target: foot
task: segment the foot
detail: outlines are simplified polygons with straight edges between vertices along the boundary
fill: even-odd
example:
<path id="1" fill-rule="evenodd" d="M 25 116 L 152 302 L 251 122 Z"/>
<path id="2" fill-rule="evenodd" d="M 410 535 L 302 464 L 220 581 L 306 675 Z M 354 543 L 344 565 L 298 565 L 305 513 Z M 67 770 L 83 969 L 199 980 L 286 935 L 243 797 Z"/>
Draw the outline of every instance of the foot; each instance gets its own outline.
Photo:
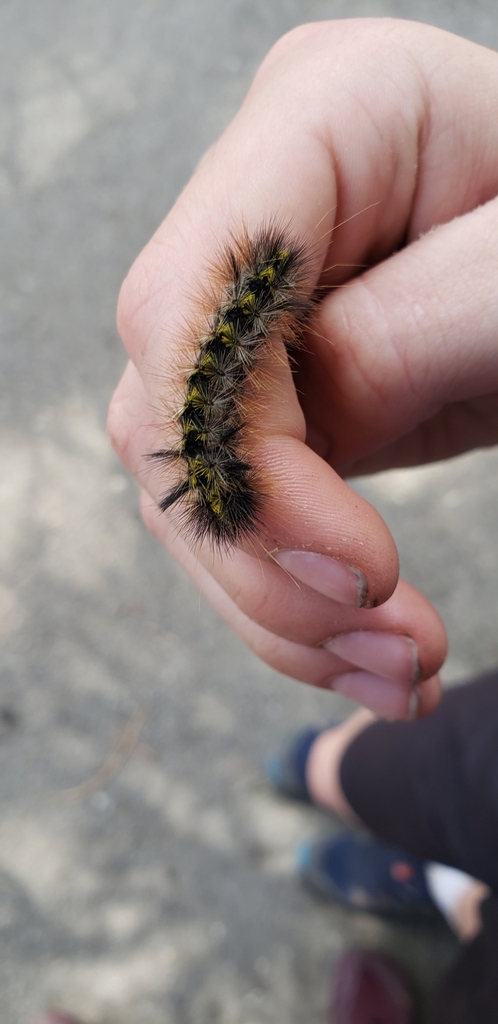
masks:
<path id="1" fill-rule="evenodd" d="M 373 838 L 365 838 L 352 831 L 323 841 L 303 843 L 298 849 L 297 864 L 301 879 L 313 892 L 321 897 L 343 903 L 349 907 L 375 913 L 399 914 L 404 916 L 433 917 L 436 911 L 427 887 L 423 862 L 399 848 Z"/>
<path id="2" fill-rule="evenodd" d="M 448 914 L 448 922 L 462 943 L 470 943 L 478 935 L 482 928 L 481 904 L 491 895 L 491 889 L 483 882 L 472 878 L 467 889 L 461 896 L 453 909 L 453 912 Z"/>
<path id="3" fill-rule="evenodd" d="M 455 868 L 429 861 L 425 868 L 425 875 L 431 898 L 461 942 L 470 943 L 482 929 L 481 905 L 484 900 L 491 895 L 491 890 L 485 883 Z"/>

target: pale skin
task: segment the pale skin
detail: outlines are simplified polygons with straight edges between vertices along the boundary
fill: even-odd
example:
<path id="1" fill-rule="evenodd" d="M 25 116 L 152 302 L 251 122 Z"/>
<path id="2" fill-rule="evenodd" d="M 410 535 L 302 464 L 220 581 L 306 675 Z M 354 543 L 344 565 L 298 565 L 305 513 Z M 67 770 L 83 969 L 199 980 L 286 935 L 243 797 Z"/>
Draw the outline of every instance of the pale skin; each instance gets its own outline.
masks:
<path id="1" fill-rule="evenodd" d="M 382 715 L 396 718 L 430 713 L 441 696 L 438 673 L 446 653 L 445 631 L 437 612 L 423 596 L 399 578 L 396 545 L 380 516 L 348 487 L 344 476 L 446 458 L 474 447 L 494 444 L 498 437 L 498 302 L 495 295 L 498 270 L 498 55 L 428 26 L 383 18 L 304 25 L 279 41 L 265 60 L 238 115 L 210 151 L 127 277 L 119 300 L 118 323 L 130 360 L 110 406 L 109 429 L 114 447 L 143 488 L 142 512 L 147 526 L 175 555 L 227 621 L 262 658 L 281 672 L 315 685 L 341 691 Z M 282 361 L 270 366 L 252 457 L 270 487 L 258 540 L 221 554 L 206 543 L 195 549 L 181 533 L 173 515 L 158 515 L 156 503 L 172 481 L 143 457 L 172 438 L 181 381 L 177 368 L 192 359 L 185 327 L 199 316 L 195 300 L 220 247 L 242 223 L 251 232 L 276 218 L 313 249 L 310 285 L 320 281 L 322 299 L 293 377 Z"/>

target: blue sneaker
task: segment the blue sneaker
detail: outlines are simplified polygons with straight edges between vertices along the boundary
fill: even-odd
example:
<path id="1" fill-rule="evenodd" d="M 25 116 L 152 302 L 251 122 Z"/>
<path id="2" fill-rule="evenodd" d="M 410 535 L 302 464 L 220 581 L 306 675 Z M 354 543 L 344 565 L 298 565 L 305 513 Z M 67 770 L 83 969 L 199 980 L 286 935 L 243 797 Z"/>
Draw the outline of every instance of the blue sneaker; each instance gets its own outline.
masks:
<path id="1" fill-rule="evenodd" d="M 297 867 L 301 879 L 315 894 L 341 903 L 350 907 L 376 913 L 413 915 L 425 917 L 437 916 L 437 911 L 432 901 L 425 882 L 424 862 L 396 846 L 392 846 L 374 838 L 366 838 L 354 832 L 348 832 L 329 840 L 302 843 L 297 852 Z"/>
<path id="2" fill-rule="evenodd" d="M 310 728 L 299 731 L 288 740 L 280 754 L 273 754 L 267 758 L 264 764 L 264 768 L 268 782 L 279 793 L 284 797 L 290 797 L 296 800 L 302 800 L 307 804 L 314 803 L 309 795 L 306 783 L 306 761 L 310 750 L 323 729 Z"/>
<path id="3" fill-rule="evenodd" d="M 281 752 L 269 756 L 265 763 L 265 770 L 267 779 L 270 784 L 279 794 L 306 802 L 312 803 L 306 782 L 306 765 L 310 750 L 317 736 L 339 724 L 338 722 L 331 722 L 325 728 L 310 727 L 295 734 L 283 748 Z"/>

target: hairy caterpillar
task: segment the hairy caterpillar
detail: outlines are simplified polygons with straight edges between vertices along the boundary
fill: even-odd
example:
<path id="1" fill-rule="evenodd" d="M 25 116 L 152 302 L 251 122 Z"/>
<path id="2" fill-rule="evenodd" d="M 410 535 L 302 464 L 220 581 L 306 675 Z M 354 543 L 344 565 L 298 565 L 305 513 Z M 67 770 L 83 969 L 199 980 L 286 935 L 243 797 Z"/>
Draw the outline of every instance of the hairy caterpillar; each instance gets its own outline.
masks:
<path id="1" fill-rule="evenodd" d="M 230 546 L 257 530 L 265 495 L 258 484 L 256 471 L 248 459 L 244 433 L 247 423 L 247 400 L 264 352 L 275 338 L 282 340 L 288 350 L 299 341 L 313 300 L 309 294 L 308 256 L 304 244 L 294 242 L 285 231 L 271 224 L 250 237 L 246 234 L 227 248 L 216 269 L 222 282 L 221 301 L 210 311 L 206 331 L 197 338 L 198 354 L 193 367 L 186 377 L 184 401 L 177 418 L 181 436 L 177 447 L 153 452 L 148 458 L 164 463 L 177 465 L 183 471 L 179 482 L 159 501 L 159 510 L 165 511 L 180 501 L 180 518 L 188 533 L 197 541 L 207 539 L 220 546 Z"/>

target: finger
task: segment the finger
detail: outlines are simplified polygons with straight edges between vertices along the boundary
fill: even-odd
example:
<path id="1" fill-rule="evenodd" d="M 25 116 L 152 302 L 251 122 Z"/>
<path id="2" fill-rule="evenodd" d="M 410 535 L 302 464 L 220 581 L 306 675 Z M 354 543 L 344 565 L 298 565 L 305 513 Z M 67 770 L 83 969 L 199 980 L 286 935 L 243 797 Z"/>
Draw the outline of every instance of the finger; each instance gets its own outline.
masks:
<path id="1" fill-rule="evenodd" d="M 164 517 L 159 517 L 148 495 L 143 502 L 145 521 L 162 542 L 167 544 L 194 577 L 198 585 L 231 625 L 263 660 L 285 674 L 323 688 L 336 689 L 382 715 L 392 718 L 427 714 L 433 710 L 440 698 L 440 685 L 436 676 L 423 680 L 424 670 L 420 664 L 413 674 L 413 660 L 400 658 L 398 651 L 394 666 L 395 680 L 379 674 L 390 669 L 389 661 L 383 661 L 378 642 L 379 628 L 390 629 L 413 630 L 412 624 L 398 615 L 386 620 L 386 606 L 367 623 L 364 616 L 356 623 L 334 620 L 331 610 L 337 613 L 337 605 L 323 601 L 324 626 L 329 634 L 333 629 L 346 630 L 357 625 L 361 632 L 340 633 L 337 643 L 354 659 L 351 638 L 364 639 L 364 630 L 371 626 L 374 640 L 375 672 L 369 671 L 368 651 L 365 659 L 364 642 L 357 658 L 363 667 L 359 672 L 358 666 L 332 652 L 329 646 L 311 647 L 312 637 L 305 637 L 305 644 L 283 638 L 263 627 L 243 612 L 198 560 Z M 111 405 L 110 432 L 119 431 L 131 410 L 141 401 L 147 408 L 147 399 L 140 376 L 131 362 L 127 367 Z M 421 600 L 425 618 L 418 625 L 422 643 L 435 636 L 433 625 L 427 626 L 427 610 L 432 617 L 428 604 Z M 430 664 L 423 655 L 426 673 L 443 660 L 445 653 L 444 631 L 440 630 L 438 652 Z M 413 613 L 420 598 L 409 588 L 405 588 L 405 606 Z M 137 441 L 139 451 L 147 443 L 146 430 L 143 426 L 140 434 L 130 433 Z M 297 622 L 305 618 L 303 609 L 297 608 Z M 127 451 L 128 461 L 133 465 L 136 455 Z M 302 597 L 302 590 L 294 589 L 294 598 Z M 287 614 L 283 623 L 284 632 L 287 627 Z M 317 618 L 315 608 L 311 619 Z"/>
<path id="2" fill-rule="evenodd" d="M 293 678 L 324 689 L 336 689 L 357 700 L 378 714 L 391 718 L 421 716 L 432 712 L 439 701 L 441 693 L 440 683 L 437 675 L 414 684 L 354 670 L 351 664 L 322 647 L 310 647 L 275 635 L 244 614 L 227 593 L 198 560 L 180 536 L 165 535 L 166 520 L 158 518 L 148 496 L 144 491 L 142 502 L 142 511 L 146 525 L 169 547 L 203 593 L 229 624 L 259 657 L 277 670 Z"/>
<path id="3" fill-rule="evenodd" d="M 259 560 L 242 552 L 236 575 L 218 581 L 189 548 L 167 518 L 159 516 L 148 496 L 142 501 L 142 513 L 147 526 L 180 560 L 203 587 L 209 578 L 210 593 L 220 587 L 229 602 L 221 613 L 225 615 L 227 607 L 234 616 L 240 612 L 246 620 L 265 629 L 265 635 L 271 634 L 276 645 L 281 638 L 320 652 L 319 664 L 324 650 L 338 658 L 340 663 L 334 675 L 345 662 L 365 671 L 369 677 L 362 681 L 362 691 L 377 684 L 377 678 L 390 679 L 404 689 L 433 676 L 439 668 L 446 654 L 446 638 L 443 625 L 427 600 L 405 582 L 400 582 L 394 595 L 381 607 L 369 610 L 353 610 L 317 594 L 308 587 L 294 585 L 283 597 L 278 566 L 267 563 L 262 566 Z M 281 670 L 293 675 L 297 673 L 287 665 Z M 276 588 L 275 600 L 271 599 L 271 586 Z M 344 693 L 352 680 L 343 682 Z M 356 691 L 348 693 L 356 700 Z M 355 687 L 359 680 L 358 676 L 352 682 Z"/>
<path id="4" fill-rule="evenodd" d="M 303 354 L 298 385 L 314 444 L 322 456 L 345 472 L 378 451 L 390 466 L 404 456 L 405 463 L 428 461 L 457 453 L 476 444 L 493 443 L 498 436 L 497 403 L 493 394 L 498 390 L 498 353 L 496 343 L 498 308 L 494 292 L 498 268 L 496 237 L 498 229 L 498 202 L 496 198 L 480 208 L 434 230 L 344 288 L 325 298 L 321 306 L 313 356 Z"/>
<path id="5" fill-rule="evenodd" d="M 143 458 L 151 448 L 156 435 L 156 428 L 152 421 L 149 397 L 142 378 L 133 362 L 129 360 L 110 402 L 107 419 L 107 433 L 114 449 L 130 472 L 138 476 L 140 472 L 149 469 Z"/>
<path id="6" fill-rule="evenodd" d="M 420 684 L 419 688 L 420 700 L 417 717 L 426 717 L 435 710 L 441 699 L 443 691 L 439 675 L 436 675 Z"/>
<path id="7" fill-rule="evenodd" d="M 307 637 L 315 630 L 325 634 L 329 603 L 323 599 L 323 593 L 352 606 L 380 604 L 390 596 L 397 580 L 398 564 L 395 546 L 382 520 L 371 506 L 357 495 L 307 447 L 295 437 L 276 435 L 258 442 L 258 464 L 264 478 L 267 492 L 260 544 L 248 543 L 247 549 L 224 553 L 206 544 L 196 546 L 196 559 L 203 561 L 224 586 L 239 593 L 239 602 L 248 615 L 255 613 L 256 606 L 276 631 L 291 632 L 295 629 Z M 123 461 L 157 503 L 164 490 L 165 482 L 155 463 L 146 461 L 143 456 L 157 447 L 156 429 L 151 420 L 149 401 L 141 376 L 130 361 L 110 406 L 108 427 L 112 443 Z M 313 587 L 307 613 L 313 618 L 319 606 L 322 610 L 314 627 L 307 619 L 299 621 L 304 609 L 295 606 L 300 592 L 294 577 Z M 294 548 L 303 546 L 308 551 L 323 553 L 311 568 Z M 274 416 L 288 416 L 288 409 L 279 407 Z M 292 621 L 285 623 L 285 615 L 295 608 Z M 290 371 L 285 367 L 278 367 L 283 378 Z M 261 591 L 262 579 L 267 589 L 265 598 Z M 253 584 L 258 589 L 251 595 Z M 282 568 L 275 560 L 282 559 Z M 174 516 L 170 523 L 174 531 Z"/>
<path id="8" fill-rule="evenodd" d="M 298 551 L 276 554 L 266 560 L 242 549 L 228 554 L 212 553 L 208 547 L 201 559 L 195 551 L 195 564 L 199 571 L 204 563 L 243 614 L 276 637 L 281 637 L 308 647 L 327 644 L 329 652 L 335 646 L 335 653 L 345 661 L 370 672 L 371 676 L 391 676 L 400 686 L 389 689 L 406 702 L 406 686 L 431 676 L 439 669 L 446 652 L 445 633 L 439 618 L 426 600 L 404 584 L 398 587 L 395 598 L 374 612 L 358 611 L 329 598 L 337 595 L 330 582 L 330 568 L 338 569 L 336 561 L 325 555 L 325 587 L 319 580 L 324 578 L 323 556 Z M 147 402 L 141 379 L 133 364 L 129 364 L 115 395 L 110 430 L 119 429 L 119 422 L 142 401 L 143 409 L 137 418 L 144 424 Z M 173 522 L 158 512 L 156 503 L 149 499 L 144 508 L 144 517 L 151 530 L 177 555 L 183 543 Z M 128 432 L 129 443 L 124 456 L 130 469 L 139 471 L 146 438 L 143 426 L 141 432 Z M 357 676 L 342 683 L 354 698 L 360 685 L 363 700 L 366 684 L 372 689 L 378 679 Z M 155 498 L 160 482 L 152 478 L 146 481 Z M 312 560 L 312 587 L 306 585 L 310 556 Z M 353 575 L 354 593 L 358 594 L 358 578 Z M 287 665 L 284 670 L 289 674 L 296 674 Z M 278 454 L 280 464 L 285 454 L 280 450 Z M 337 575 L 332 579 L 337 589 Z M 342 587 L 349 581 L 341 579 Z M 304 557 L 305 567 L 299 564 Z"/>
<path id="9" fill-rule="evenodd" d="M 498 442 L 498 393 L 494 392 L 480 397 L 446 405 L 433 416 L 419 424 L 412 430 L 368 455 L 343 464 L 342 472 L 347 476 L 360 476 L 398 467 L 411 467 L 446 459 L 474 449 L 492 446 Z"/>

